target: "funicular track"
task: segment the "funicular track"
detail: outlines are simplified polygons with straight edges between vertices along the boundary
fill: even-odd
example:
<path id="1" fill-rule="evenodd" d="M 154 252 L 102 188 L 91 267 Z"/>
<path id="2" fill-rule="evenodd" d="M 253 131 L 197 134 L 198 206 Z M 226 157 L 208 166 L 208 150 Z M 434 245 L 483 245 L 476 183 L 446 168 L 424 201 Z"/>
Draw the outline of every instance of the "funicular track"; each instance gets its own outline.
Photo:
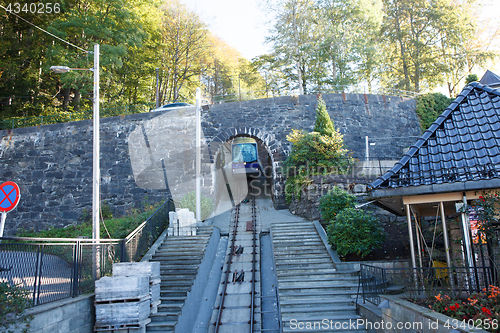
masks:
<path id="1" fill-rule="evenodd" d="M 233 209 L 230 231 L 230 238 L 226 269 L 223 273 L 222 284 L 222 290 L 220 294 L 218 305 L 212 321 L 215 328 L 213 332 L 217 333 L 234 332 L 248 332 L 252 333 L 261 329 L 256 327 L 260 319 L 259 312 L 255 309 L 261 305 L 256 304 L 257 284 L 256 278 L 257 264 L 258 234 L 256 198 L 250 193 L 249 200 L 239 204 Z M 250 243 L 248 237 L 251 236 Z M 243 267 L 247 269 L 246 273 Z M 250 271 L 247 270 L 251 267 Z"/>

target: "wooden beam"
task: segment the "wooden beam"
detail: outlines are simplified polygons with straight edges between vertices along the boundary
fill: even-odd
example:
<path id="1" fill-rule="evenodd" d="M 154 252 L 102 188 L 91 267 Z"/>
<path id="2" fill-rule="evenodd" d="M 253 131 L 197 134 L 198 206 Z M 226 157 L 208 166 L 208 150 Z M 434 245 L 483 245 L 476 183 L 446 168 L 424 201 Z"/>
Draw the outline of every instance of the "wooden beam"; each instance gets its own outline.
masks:
<path id="1" fill-rule="evenodd" d="M 427 203 L 449 202 L 452 201 L 462 201 L 464 192 L 453 192 L 451 193 L 442 193 L 422 195 L 411 196 L 403 197 L 403 205 L 411 205 Z M 484 194 L 483 191 L 466 191 L 465 194 L 468 200 L 472 200 L 477 199 Z M 497 191 L 500 189 L 492 189 L 487 192 L 492 192 Z"/>

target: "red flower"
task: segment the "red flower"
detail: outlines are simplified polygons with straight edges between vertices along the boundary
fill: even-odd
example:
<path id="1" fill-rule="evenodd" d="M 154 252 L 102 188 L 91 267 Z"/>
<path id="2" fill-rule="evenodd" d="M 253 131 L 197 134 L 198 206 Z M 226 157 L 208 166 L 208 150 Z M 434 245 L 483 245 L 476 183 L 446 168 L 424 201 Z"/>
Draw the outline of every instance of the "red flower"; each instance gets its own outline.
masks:
<path id="1" fill-rule="evenodd" d="M 491 311 L 485 307 L 483 307 L 482 310 L 482 312 L 488 315 L 491 315 Z"/>
<path id="2" fill-rule="evenodd" d="M 461 308 L 460 307 L 458 303 L 455 303 L 456 310 L 457 309 Z"/>
<path id="3" fill-rule="evenodd" d="M 479 200 L 480 198 L 484 203 L 485 200 L 483 196 L 479 196 Z"/>
<path id="4" fill-rule="evenodd" d="M 448 307 L 445 307 L 445 311 L 448 311 Z"/>
<path id="5" fill-rule="evenodd" d="M 450 308 L 450 310 L 455 311 L 457 308 L 453 305 L 451 305 Z"/>

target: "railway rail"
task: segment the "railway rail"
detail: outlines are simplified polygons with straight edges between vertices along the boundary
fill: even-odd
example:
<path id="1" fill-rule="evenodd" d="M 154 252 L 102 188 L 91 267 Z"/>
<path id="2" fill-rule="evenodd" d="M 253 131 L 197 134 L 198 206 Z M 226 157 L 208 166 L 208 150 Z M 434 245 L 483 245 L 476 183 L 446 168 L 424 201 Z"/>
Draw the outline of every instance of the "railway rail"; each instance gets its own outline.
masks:
<path id="1" fill-rule="evenodd" d="M 255 197 L 251 193 L 248 202 L 243 202 L 233 208 L 227 259 L 225 269 L 223 273 L 220 296 L 213 322 L 215 333 L 236 332 L 253 332 L 262 330 L 257 325 L 260 320 L 260 312 L 256 310 L 260 305 L 258 294 L 259 287 L 255 277 L 258 269 L 257 251 L 259 247 L 258 242 L 259 238 L 257 220 L 257 209 Z"/>

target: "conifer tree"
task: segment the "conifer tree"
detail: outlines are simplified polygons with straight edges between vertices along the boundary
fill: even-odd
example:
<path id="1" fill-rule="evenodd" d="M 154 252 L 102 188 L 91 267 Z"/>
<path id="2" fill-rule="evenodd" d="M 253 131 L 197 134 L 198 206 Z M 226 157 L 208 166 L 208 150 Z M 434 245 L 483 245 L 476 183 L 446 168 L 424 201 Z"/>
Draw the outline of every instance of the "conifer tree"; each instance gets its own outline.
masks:
<path id="1" fill-rule="evenodd" d="M 319 133 L 322 135 L 333 136 L 335 130 L 333 122 L 330 117 L 327 111 L 325 103 L 321 95 L 318 95 L 318 98 L 316 110 L 316 115 L 314 131 Z"/>

